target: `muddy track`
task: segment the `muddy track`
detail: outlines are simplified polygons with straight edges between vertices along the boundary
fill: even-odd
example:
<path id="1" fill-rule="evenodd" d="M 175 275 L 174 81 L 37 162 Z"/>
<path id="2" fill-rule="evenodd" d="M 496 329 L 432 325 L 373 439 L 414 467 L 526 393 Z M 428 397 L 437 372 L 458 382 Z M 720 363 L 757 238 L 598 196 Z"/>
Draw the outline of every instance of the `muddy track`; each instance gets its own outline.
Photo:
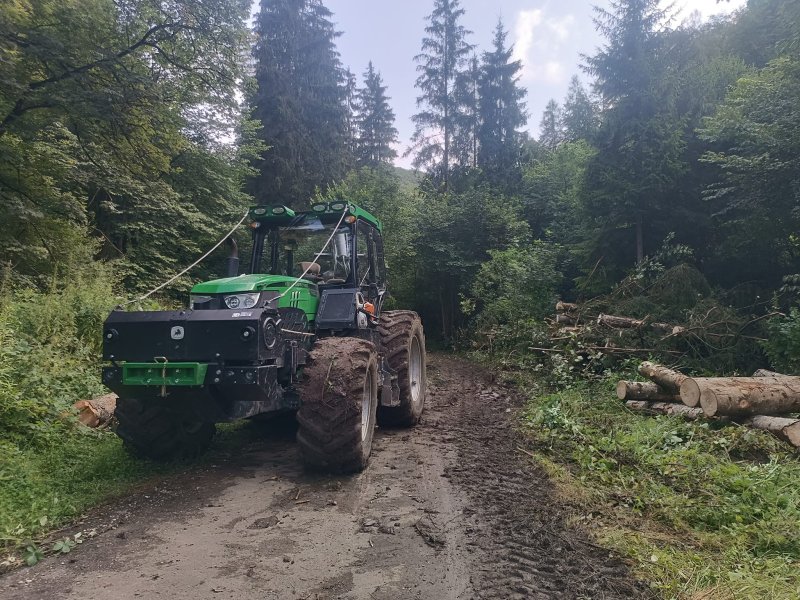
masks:
<path id="1" fill-rule="evenodd" d="M 592 598 L 647 598 L 646 587 L 632 579 L 623 563 L 564 523 L 569 510 L 558 503 L 546 478 L 518 448 L 524 443 L 512 432 L 517 400 L 472 364 L 437 355 L 429 360 L 429 404 L 417 429 L 378 431 L 369 468 L 361 475 L 337 477 L 303 473 L 292 432 L 278 426 L 265 427 L 264 440 L 217 464 L 172 477 L 90 515 L 80 528 L 100 533 L 66 556 L 48 559 L 33 568 L 16 571 L 0 578 L 0 597 L 17 599 L 62 598 L 98 599 L 169 598 L 347 599 Z"/>

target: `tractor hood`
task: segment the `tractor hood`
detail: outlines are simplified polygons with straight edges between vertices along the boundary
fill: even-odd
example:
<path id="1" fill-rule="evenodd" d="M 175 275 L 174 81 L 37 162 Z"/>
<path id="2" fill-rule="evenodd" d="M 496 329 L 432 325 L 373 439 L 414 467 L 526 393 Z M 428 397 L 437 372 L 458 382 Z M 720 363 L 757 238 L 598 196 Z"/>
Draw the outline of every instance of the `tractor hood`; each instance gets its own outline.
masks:
<path id="1" fill-rule="evenodd" d="M 258 291 L 269 289 L 281 290 L 290 287 L 298 278 L 279 275 L 251 274 L 213 280 L 195 285 L 191 290 L 191 294 L 213 294 L 240 293 Z M 300 280 L 294 288 L 317 288 L 312 281 Z"/>
<path id="2" fill-rule="evenodd" d="M 311 281 L 281 275 L 251 274 L 213 280 L 195 285 L 190 292 L 194 295 L 218 295 L 237 294 L 251 292 L 272 291 L 281 295 L 277 308 L 297 308 L 303 310 L 309 322 L 314 322 L 319 302 L 319 295 L 317 284 Z M 287 293 L 291 286 L 293 291 Z"/>

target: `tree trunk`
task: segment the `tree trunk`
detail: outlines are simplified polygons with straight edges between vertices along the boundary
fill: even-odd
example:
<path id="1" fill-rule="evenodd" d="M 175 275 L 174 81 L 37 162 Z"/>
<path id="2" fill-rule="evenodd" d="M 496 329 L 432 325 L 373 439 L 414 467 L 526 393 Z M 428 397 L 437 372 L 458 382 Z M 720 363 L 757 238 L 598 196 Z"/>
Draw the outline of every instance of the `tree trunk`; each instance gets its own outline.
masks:
<path id="1" fill-rule="evenodd" d="M 623 381 L 618 382 L 616 389 L 617 396 L 621 400 L 642 400 L 666 402 L 680 402 L 680 398 L 674 394 L 665 390 L 655 383 L 649 382 Z"/>
<path id="2" fill-rule="evenodd" d="M 681 416 L 690 420 L 697 420 L 703 416 L 703 411 L 699 408 L 691 408 L 681 404 L 657 402 L 637 401 L 628 401 L 625 406 L 632 411 L 653 413 L 662 414 L 673 416 Z"/>
<path id="3" fill-rule="evenodd" d="M 800 420 L 777 417 L 763 416 L 756 416 L 745 422 L 745 424 L 756 429 L 767 431 L 771 433 L 778 438 L 790 444 L 796 448 L 800 448 Z"/>
<path id="4" fill-rule="evenodd" d="M 697 406 L 698 401 L 707 416 L 724 415 L 734 416 L 771 415 L 800 412 L 800 377 L 787 377 L 737 378 L 687 378 L 680 387 L 681 400 L 688 406 Z"/>
<path id="5" fill-rule="evenodd" d="M 75 403 L 72 407 L 78 411 L 78 420 L 83 424 L 89 427 L 94 428 L 103 427 L 110 423 L 116 407 L 117 396 L 114 394 L 109 394 L 90 400 L 82 400 Z"/>
<path id="6" fill-rule="evenodd" d="M 639 374 L 650 379 L 667 390 L 675 394 L 679 393 L 682 384 L 688 377 L 679 372 L 648 361 L 641 363 L 638 369 Z"/>

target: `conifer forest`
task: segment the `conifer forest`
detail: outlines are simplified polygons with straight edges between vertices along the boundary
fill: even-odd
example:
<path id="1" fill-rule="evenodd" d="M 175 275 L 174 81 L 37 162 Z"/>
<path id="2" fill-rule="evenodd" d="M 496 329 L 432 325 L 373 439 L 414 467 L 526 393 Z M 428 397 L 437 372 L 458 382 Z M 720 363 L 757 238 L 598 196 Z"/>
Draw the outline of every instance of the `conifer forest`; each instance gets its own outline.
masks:
<path id="1" fill-rule="evenodd" d="M 80 426 L 74 403 L 108 394 L 101 381 L 103 321 L 117 304 L 139 310 L 186 309 L 192 284 L 224 276 L 230 246 L 246 258 L 255 238 L 245 223 L 203 261 L 149 295 L 224 239 L 252 205 L 283 206 L 300 212 L 319 202 L 350 201 L 382 220 L 389 294 L 386 307 L 419 313 L 427 336 L 429 407 L 411 442 L 378 428 L 373 473 L 413 470 L 419 464 L 392 446 L 435 437 L 442 450 L 429 464 L 445 465 L 441 479 L 464 501 L 456 538 L 437 504 L 405 524 L 405 504 L 392 505 L 397 522 L 367 510 L 352 525 L 364 548 L 404 556 L 402 585 L 363 559 L 347 567 L 344 588 L 329 569 L 313 585 L 293 571 L 295 549 L 275 550 L 276 567 L 260 580 L 261 558 L 241 558 L 249 583 L 217 583 L 194 597 L 324 598 L 648 598 L 708 600 L 800 599 L 800 23 L 798 0 L 746 0 L 740 8 L 708 18 L 678 16 L 676 6 L 657 0 L 604 0 L 587 12 L 601 41 L 591 52 L 572 58 L 566 93 L 534 113 L 512 24 L 499 1 L 496 20 L 477 33 L 466 26 L 471 0 L 431 0 L 421 28 L 395 34 L 416 40 L 414 93 L 413 132 L 404 139 L 388 66 L 369 55 L 346 65 L 339 48 L 343 27 L 323 0 L 0 0 L 0 597 L 115 597 L 152 596 L 157 587 L 130 588 L 119 594 L 84 586 L 112 568 L 87 557 L 115 537 L 97 525 L 75 525 L 149 485 L 217 489 L 209 472 L 254 444 L 260 461 L 265 437 L 254 424 L 223 426 L 209 458 L 158 465 L 126 455 L 112 428 Z M 276 520 L 293 511 L 345 511 L 346 501 L 329 499 L 358 483 L 298 475 L 274 501 Z M 87 567 L 86 581 L 68 567 L 28 584 L 16 583 L 67 553 Z M 202 496 L 206 512 L 229 501 L 219 487 L 220 500 Z M 752 409 L 736 399 L 751 382 L 747 398 L 771 409 Z M 275 591 L 280 566 L 295 591 Z M 188 597 L 189 580 L 174 580 L 176 598 Z M 455 567 L 439 582 L 436 568 L 445 558 Z M 403 498 L 423 498 L 424 487 L 405 489 Z M 368 489 L 391 499 L 391 484 Z M 269 483 L 295 478 L 278 469 Z"/>

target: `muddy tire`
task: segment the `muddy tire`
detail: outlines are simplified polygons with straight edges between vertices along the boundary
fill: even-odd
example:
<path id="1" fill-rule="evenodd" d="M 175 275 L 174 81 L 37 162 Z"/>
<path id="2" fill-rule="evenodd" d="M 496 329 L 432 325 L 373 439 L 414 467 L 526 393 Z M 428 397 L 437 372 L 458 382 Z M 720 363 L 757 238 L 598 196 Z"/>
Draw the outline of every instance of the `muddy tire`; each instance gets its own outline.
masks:
<path id="1" fill-rule="evenodd" d="M 305 466 L 310 469 L 338 473 L 358 472 L 366 467 L 371 450 L 376 420 L 378 380 L 377 350 L 371 342 L 355 338 L 325 338 L 315 343 L 298 387 L 302 404 L 297 414 L 298 427 L 297 439 Z"/>
<path id="2" fill-rule="evenodd" d="M 400 391 L 400 405 L 395 407 L 378 407 L 378 423 L 383 426 L 409 427 L 417 424 L 423 412 L 426 393 L 426 355 L 424 331 L 419 315 L 412 311 L 385 311 L 381 316 L 378 329 L 381 335 L 383 347 L 388 365 L 397 372 Z"/>
<path id="3" fill-rule="evenodd" d="M 200 421 L 190 415 L 169 411 L 159 403 L 132 398 L 118 398 L 115 414 L 117 420 L 116 433 L 121 438 L 127 450 L 137 457 L 160 461 L 183 458 L 194 458 L 207 450 L 215 433 L 215 424 Z"/>

